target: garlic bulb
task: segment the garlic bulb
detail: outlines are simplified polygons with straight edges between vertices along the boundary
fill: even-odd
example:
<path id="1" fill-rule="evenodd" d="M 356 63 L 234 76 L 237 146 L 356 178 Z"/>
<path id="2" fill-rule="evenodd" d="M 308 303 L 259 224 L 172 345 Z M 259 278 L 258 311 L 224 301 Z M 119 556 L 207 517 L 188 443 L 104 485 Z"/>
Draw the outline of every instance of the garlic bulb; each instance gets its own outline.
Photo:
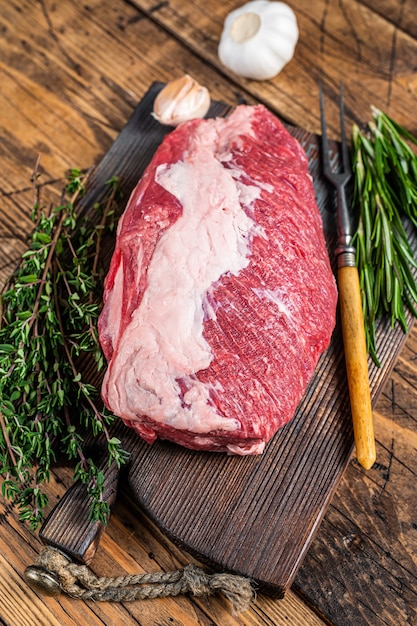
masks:
<path id="1" fill-rule="evenodd" d="M 208 111 L 211 101 L 208 89 L 202 86 L 187 74 L 168 83 L 159 93 L 155 99 L 153 110 L 153 116 L 162 124 L 174 126 L 191 119 L 204 117 Z"/>
<path id="2" fill-rule="evenodd" d="M 293 57 L 299 34 L 296 17 L 292 9 L 284 3 L 266 0 L 253 0 L 230 13 L 226 18 L 218 49 L 218 54 L 223 65 L 238 75 L 257 80 L 268 80 L 278 74 L 282 69 Z"/>

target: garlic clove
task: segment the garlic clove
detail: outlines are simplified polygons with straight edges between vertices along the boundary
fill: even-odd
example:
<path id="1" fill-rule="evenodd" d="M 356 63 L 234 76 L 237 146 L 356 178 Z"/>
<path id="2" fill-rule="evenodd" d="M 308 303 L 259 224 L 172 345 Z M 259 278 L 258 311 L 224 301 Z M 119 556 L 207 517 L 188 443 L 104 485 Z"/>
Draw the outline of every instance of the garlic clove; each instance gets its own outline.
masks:
<path id="1" fill-rule="evenodd" d="M 176 126 L 185 121 L 196 118 L 201 118 L 205 116 L 209 109 L 211 101 L 209 92 L 207 88 L 200 85 L 197 81 L 187 74 L 179 78 L 169 82 L 159 93 L 155 99 L 152 116 L 162 124 Z"/>

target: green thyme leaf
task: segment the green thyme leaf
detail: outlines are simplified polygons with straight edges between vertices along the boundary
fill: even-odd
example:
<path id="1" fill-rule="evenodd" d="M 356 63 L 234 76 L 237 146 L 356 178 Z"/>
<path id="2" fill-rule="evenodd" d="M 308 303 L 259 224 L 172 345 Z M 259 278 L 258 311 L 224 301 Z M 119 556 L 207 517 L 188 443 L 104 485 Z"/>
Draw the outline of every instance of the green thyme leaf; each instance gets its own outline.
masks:
<path id="1" fill-rule="evenodd" d="M 116 418 L 107 413 L 100 402 L 98 389 L 87 379 L 77 361 L 81 354 L 90 356 L 97 371 L 104 364 L 97 333 L 97 321 L 100 311 L 100 251 L 103 234 L 107 229 L 114 230 L 115 198 L 117 191 L 117 178 L 112 179 L 106 185 L 108 197 L 94 208 L 98 217 L 92 221 L 77 215 L 77 201 L 84 195 L 86 178 L 80 170 L 72 169 L 61 205 L 47 210 L 37 200 L 31 214 L 34 224 L 27 251 L 23 254 L 19 265 L 1 294 L 0 357 L 0 473 L 2 477 L 2 494 L 18 507 L 20 518 L 35 529 L 43 519 L 43 512 L 48 503 L 42 486 L 49 480 L 51 467 L 58 455 L 76 463 L 74 478 L 81 478 L 87 485 L 92 498 L 91 517 L 104 521 L 107 510 L 102 498 L 103 484 L 102 475 L 95 462 L 84 455 L 84 440 L 89 433 L 106 437 L 108 462 L 120 465 L 126 461 L 127 453 L 122 450 L 121 442 L 109 434 L 109 427 Z"/>

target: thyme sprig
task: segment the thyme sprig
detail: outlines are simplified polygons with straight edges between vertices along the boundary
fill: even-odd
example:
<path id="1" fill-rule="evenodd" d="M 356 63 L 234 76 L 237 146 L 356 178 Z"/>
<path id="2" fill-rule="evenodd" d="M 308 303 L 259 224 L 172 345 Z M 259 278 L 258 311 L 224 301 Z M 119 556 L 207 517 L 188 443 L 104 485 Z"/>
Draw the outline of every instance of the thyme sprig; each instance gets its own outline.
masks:
<path id="1" fill-rule="evenodd" d="M 404 332 L 408 331 L 406 309 L 417 317 L 417 284 L 413 270 L 417 264 L 404 223 L 406 217 L 417 227 L 417 157 L 411 146 L 417 143 L 417 138 L 377 108 L 372 107 L 372 120 L 364 133 L 354 124 L 352 131 L 352 156 L 354 175 L 354 206 L 358 213 L 359 219 L 355 240 L 357 255 L 357 262 L 362 292 L 362 301 L 368 350 L 375 363 L 380 366 L 376 341 L 376 319 L 388 314 L 392 327 L 398 323 Z"/>
<path id="2" fill-rule="evenodd" d="M 87 486 L 92 499 L 91 519 L 105 521 L 108 514 L 108 505 L 103 498 L 103 473 L 94 460 L 84 454 L 84 440 L 88 433 L 106 438 L 109 463 L 123 464 L 128 457 L 119 440 L 108 432 L 115 418 L 102 407 L 96 386 L 86 379 L 78 364 L 80 357 L 91 356 L 97 372 L 104 364 L 97 333 L 97 320 L 100 310 L 98 291 L 100 283 L 100 256 L 103 233 L 114 226 L 114 209 L 117 190 L 117 179 L 108 180 L 106 200 L 95 208 L 100 214 L 98 221 L 78 216 L 77 208 L 86 188 L 86 176 L 74 168 L 70 172 L 60 205 L 46 210 L 41 204 L 36 169 L 34 176 L 35 204 L 31 215 L 34 225 L 27 251 L 22 255 L 21 262 L 0 295 L 0 473 L 2 477 L 2 496 L 18 505 L 20 520 L 26 520 L 34 530 L 42 520 L 48 500 L 42 486 L 49 481 L 51 467 L 58 457 L 75 463 L 74 480 L 81 479 Z"/>

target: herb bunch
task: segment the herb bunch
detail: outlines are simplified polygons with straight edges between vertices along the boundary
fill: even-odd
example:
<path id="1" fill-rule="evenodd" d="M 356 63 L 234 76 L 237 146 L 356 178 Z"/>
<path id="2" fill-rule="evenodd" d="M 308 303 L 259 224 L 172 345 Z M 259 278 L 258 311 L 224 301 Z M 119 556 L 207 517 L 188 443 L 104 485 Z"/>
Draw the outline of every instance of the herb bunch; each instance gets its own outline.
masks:
<path id="1" fill-rule="evenodd" d="M 387 313 L 393 327 L 397 321 L 403 330 L 407 333 L 406 309 L 417 317 L 417 284 L 413 270 L 417 265 L 404 224 L 404 217 L 410 220 L 417 227 L 417 157 L 411 146 L 417 143 L 417 139 L 404 128 L 374 106 L 371 111 L 373 119 L 369 124 L 368 132 L 361 132 L 355 124 L 352 130 L 352 156 L 354 175 L 354 204 L 359 216 L 355 242 L 357 253 L 357 264 L 361 283 L 363 312 L 368 350 L 376 364 L 380 365 L 377 352 L 375 327 L 376 319 Z"/>
<path id="2" fill-rule="evenodd" d="M 117 180 L 108 180 L 106 201 L 94 208 L 101 213 L 98 222 L 77 216 L 77 201 L 84 195 L 86 179 L 79 170 L 71 170 L 60 205 L 47 210 L 41 206 L 36 170 L 34 174 L 36 201 L 31 215 L 34 225 L 27 251 L 23 254 L 21 262 L 1 294 L 0 306 L 0 472 L 2 478 L 2 496 L 17 505 L 20 518 L 35 529 L 42 520 L 48 500 L 42 486 L 49 480 L 51 467 L 58 457 L 75 463 L 74 479 L 80 479 L 87 485 L 91 500 L 91 519 L 104 521 L 108 513 L 108 505 L 103 499 L 103 473 L 92 459 L 86 457 L 83 450 L 84 432 L 104 436 L 107 443 L 109 463 L 114 462 L 120 466 L 127 456 L 118 439 L 109 435 L 108 428 L 115 418 L 103 409 L 96 387 L 86 380 L 77 364 L 83 356 L 90 355 L 98 371 L 104 363 L 98 339 L 96 323 L 100 310 L 98 293 L 101 243 L 105 228 L 112 228 Z"/>

